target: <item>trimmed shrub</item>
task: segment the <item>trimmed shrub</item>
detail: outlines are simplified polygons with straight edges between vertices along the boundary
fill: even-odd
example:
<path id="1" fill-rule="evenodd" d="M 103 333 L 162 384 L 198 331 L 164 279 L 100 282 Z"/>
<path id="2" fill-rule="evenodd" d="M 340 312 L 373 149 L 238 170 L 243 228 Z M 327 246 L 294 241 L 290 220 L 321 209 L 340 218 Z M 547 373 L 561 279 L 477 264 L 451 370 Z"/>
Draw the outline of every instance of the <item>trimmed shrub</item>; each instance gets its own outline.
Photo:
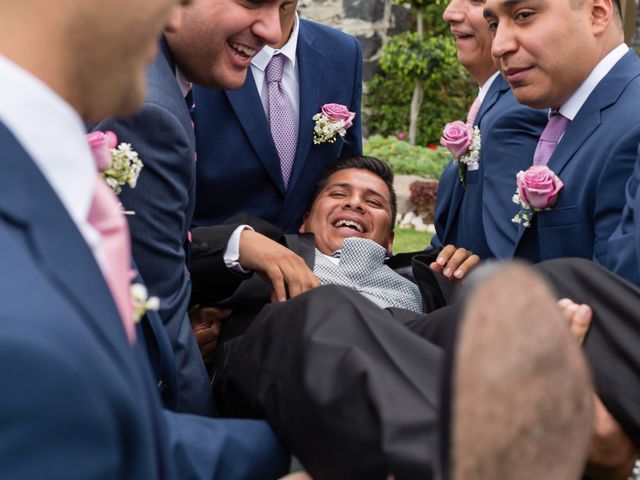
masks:
<path id="1" fill-rule="evenodd" d="M 447 149 L 434 145 L 429 147 L 413 146 L 395 136 L 372 135 L 364 144 L 364 153 L 388 162 L 395 174 L 413 174 L 435 179 L 439 179 L 442 172 L 452 157 Z"/>

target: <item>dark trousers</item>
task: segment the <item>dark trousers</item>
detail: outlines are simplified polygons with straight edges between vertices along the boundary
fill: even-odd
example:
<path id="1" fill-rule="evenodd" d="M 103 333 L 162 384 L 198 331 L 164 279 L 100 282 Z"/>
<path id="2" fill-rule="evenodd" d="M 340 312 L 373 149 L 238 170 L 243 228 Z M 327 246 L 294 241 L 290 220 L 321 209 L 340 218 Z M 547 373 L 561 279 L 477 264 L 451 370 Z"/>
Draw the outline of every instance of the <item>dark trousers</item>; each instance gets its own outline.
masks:
<path id="1" fill-rule="evenodd" d="M 399 310 L 382 310 L 361 296 L 341 287 L 321 287 L 285 303 L 266 307 L 243 336 L 226 344 L 226 360 L 217 382 L 217 392 L 224 414 L 231 416 L 258 416 L 266 418 L 283 443 L 297 456 L 315 479 L 385 479 L 389 472 L 394 472 L 396 479 L 433 478 L 438 464 L 440 398 L 443 351 L 454 344 L 456 327 L 462 316 L 464 299 L 425 315 L 417 315 Z M 550 283 L 558 298 L 568 297 L 577 302 L 590 304 L 594 311 L 594 318 L 584 346 L 600 397 L 636 443 L 640 443 L 640 289 L 587 260 L 579 259 L 558 259 L 534 266 Z"/>

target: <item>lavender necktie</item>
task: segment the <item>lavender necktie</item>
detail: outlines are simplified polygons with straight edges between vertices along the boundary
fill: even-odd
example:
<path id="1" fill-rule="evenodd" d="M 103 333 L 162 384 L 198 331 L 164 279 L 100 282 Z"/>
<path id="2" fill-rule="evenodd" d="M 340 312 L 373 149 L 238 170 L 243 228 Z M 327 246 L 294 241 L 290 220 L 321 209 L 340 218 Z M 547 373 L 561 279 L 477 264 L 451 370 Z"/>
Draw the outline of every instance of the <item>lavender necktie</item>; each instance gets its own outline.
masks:
<path id="1" fill-rule="evenodd" d="M 285 188 L 287 187 L 293 166 L 297 143 L 297 131 L 294 116 L 291 105 L 283 86 L 282 81 L 282 76 L 285 58 L 282 54 L 276 54 L 272 58 L 266 68 L 266 79 L 268 84 L 269 100 L 269 120 L 271 133 L 280 158 L 281 170 Z"/>
<path id="2" fill-rule="evenodd" d="M 549 115 L 549 119 L 547 124 L 541 135 L 534 154 L 533 165 L 546 165 L 554 152 L 559 141 L 571 121 L 562 115 L 557 111 L 551 111 Z"/>
<path id="3" fill-rule="evenodd" d="M 476 97 L 469 110 L 466 123 L 469 128 L 473 128 L 475 120 L 480 108 L 482 102 L 479 97 Z"/>

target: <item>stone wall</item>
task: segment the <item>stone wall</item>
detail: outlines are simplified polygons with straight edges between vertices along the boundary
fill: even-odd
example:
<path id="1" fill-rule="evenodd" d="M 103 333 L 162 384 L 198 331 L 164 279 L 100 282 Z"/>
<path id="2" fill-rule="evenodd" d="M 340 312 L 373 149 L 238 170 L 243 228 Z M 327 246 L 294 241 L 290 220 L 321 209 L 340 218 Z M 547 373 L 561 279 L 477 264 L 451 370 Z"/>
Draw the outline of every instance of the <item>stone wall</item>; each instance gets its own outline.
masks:
<path id="1" fill-rule="evenodd" d="M 408 7 L 397 5 L 388 0 L 299 0 L 298 11 L 302 17 L 337 28 L 356 37 L 360 41 L 363 51 L 364 68 L 363 73 L 364 81 L 368 81 L 378 69 L 378 60 L 381 48 L 388 36 L 408 29 L 412 26 Z"/>

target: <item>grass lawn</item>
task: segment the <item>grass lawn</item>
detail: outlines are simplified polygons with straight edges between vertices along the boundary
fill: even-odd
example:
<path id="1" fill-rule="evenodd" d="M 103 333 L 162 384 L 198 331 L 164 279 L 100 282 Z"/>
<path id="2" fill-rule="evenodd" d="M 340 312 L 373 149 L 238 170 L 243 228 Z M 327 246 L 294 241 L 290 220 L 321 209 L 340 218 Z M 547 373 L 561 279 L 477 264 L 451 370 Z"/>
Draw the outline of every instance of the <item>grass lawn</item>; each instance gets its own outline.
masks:
<path id="1" fill-rule="evenodd" d="M 396 228 L 395 231 L 395 237 L 393 247 L 393 253 L 400 253 L 417 251 L 425 248 L 430 242 L 432 234 L 428 232 L 419 232 L 412 229 Z"/>

